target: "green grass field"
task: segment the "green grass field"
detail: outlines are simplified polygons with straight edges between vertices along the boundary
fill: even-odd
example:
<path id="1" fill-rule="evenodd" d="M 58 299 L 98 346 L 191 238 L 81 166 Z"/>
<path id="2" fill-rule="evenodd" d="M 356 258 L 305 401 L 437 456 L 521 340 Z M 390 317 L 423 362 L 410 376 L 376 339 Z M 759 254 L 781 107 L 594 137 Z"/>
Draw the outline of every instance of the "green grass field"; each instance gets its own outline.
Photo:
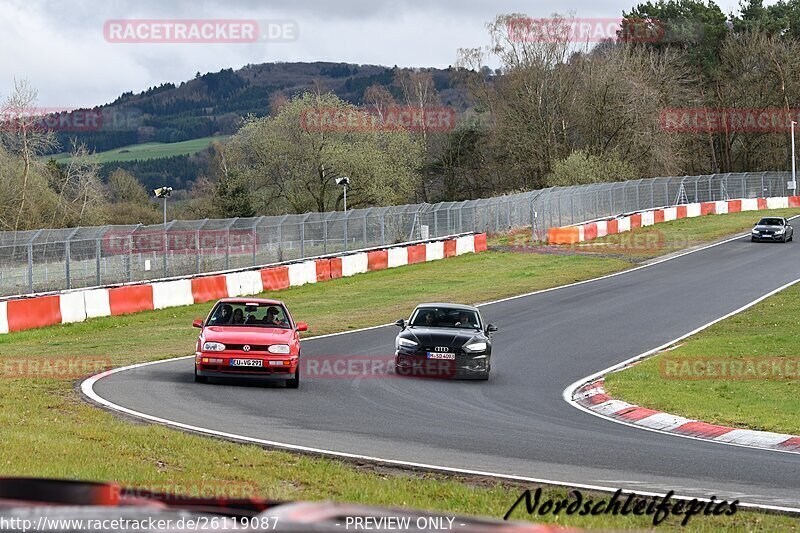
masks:
<path id="1" fill-rule="evenodd" d="M 399 471 L 262 449 L 189 434 L 159 426 L 131 422 L 84 403 L 72 379 L 48 379 L 35 376 L 14 377 L 6 370 L 15 360 L 36 357 L 55 359 L 73 356 L 103 356 L 118 365 L 190 354 L 198 331 L 191 327 L 192 319 L 205 316 L 211 303 L 115 317 L 100 318 L 81 323 L 40 329 L 0 336 L 0 361 L 4 370 L 0 407 L 0 427 L 8 428 L 0 454 L 1 474 L 118 481 L 129 485 L 188 488 L 223 482 L 248 486 L 248 492 L 269 498 L 350 501 L 364 504 L 414 507 L 452 513 L 502 517 L 522 491 L 517 485 Z M 630 267 L 636 258 L 501 252 L 491 252 L 420 264 L 271 293 L 286 302 L 297 319 L 309 322 L 314 335 L 385 323 L 406 315 L 420 300 L 448 300 L 475 303 L 587 279 Z M 800 522 L 792 518 L 743 511 L 733 517 L 696 517 L 689 526 L 690 531 L 798 529 Z M 519 508 L 512 518 L 589 527 L 624 529 L 653 527 L 648 517 L 528 517 Z M 724 216 L 693 219 L 692 224 L 719 226 Z M 670 518 L 659 529 L 679 529 L 677 518 Z M 565 489 L 546 489 L 546 497 L 563 497 Z M 738 230 L 741 222 L 732 217 L 729 232 Z M 503 239 L 491 239 L 493 246 Z"/>
<path id="2" fill-rule="evenodd" d="M 213 136 L 173 143 L 160 143 L 154 142 L 131 145 L 94 154 L 91 159 L 98 163 L 121 162 L 137 160 L 146 160 L 193 154 L 205 149 L 213 142 L 223 142 L 230 136 Z M 70 161 L 70 153 L 59 153 L 43 158 L 48 159 L 52 158 L 62 165 Z"/>

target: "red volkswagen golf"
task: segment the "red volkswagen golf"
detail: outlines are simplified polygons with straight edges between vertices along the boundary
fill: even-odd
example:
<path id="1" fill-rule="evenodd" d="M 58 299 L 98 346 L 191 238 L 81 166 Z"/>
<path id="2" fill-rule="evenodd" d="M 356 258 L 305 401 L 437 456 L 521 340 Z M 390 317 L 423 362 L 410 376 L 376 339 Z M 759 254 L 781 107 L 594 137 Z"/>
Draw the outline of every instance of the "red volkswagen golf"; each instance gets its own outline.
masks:
<path id="1" fill-rule="evenodd" d="M 284 304 L 280 301 L 254 298 L 226 298 L 217 302 L 205 321 L 197 318 L 192 325 L 202 329 L 196 345 L 195 363 L 195 382 L 205 383 L 211 378 L 242 378 L 285 381 L 287 388 L 298 388 L 300 379 L 298 361 L 300 354 L 299 332 L 308 330 L 307 324 L 302 322 L 295 323 Z"/>

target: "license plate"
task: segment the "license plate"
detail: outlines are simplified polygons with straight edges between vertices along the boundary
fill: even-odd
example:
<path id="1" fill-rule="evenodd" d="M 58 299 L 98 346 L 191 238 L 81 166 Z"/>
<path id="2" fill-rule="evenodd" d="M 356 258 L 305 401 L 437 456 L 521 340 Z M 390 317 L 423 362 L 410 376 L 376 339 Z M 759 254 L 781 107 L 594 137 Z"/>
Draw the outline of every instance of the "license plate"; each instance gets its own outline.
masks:
<path id="1" fill-rule="evenodd" d="M 456 356 L 452 353 L 432 352 L 427 352 L 427 359 L 448 360 L 454 360 Z"/>
<path id="2" fill-rule="evenodd" d="M 259 359 L 230 359 L 230 366 L 253 367 L 263 367 L 263 361 Z"/>

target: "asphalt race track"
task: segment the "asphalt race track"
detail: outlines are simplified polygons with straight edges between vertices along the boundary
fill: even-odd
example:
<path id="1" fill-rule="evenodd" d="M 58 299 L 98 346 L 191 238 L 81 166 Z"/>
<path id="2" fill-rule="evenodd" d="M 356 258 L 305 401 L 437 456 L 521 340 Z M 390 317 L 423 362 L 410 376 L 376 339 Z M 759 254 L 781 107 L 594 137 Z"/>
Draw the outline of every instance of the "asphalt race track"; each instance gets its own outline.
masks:
<path id="1" fill-rule="evenodd" d="M 410 378 L 303 379 L 299 390 L 228 383 L 194 384 L 191 359 L 174 360 L 111 374 L 95 383 L 94 391 L 104 399 L 137 412 L 208 429 L 291 444 L 390 459 L 551 480 L 663 493 L 671 489 L 682 495 L 724 498 L 759 504 L 800 508 L 800 454 L 751 449 L 666 435 L 617 424 L 580 411 L 562 400 L 562 391 L 573 382 L 671 340 L 728 313 L 800 276 L 800 242 L 781 244 L 752 243 L 742 238 L 634 271 L 588 283 L 482 306 L 485 318 L 501 328 L 495 335 L 491 381 L 457 382 Z M 385 327 L 303 341 L 303 355 L 392 355 L 396 326 Z"/>

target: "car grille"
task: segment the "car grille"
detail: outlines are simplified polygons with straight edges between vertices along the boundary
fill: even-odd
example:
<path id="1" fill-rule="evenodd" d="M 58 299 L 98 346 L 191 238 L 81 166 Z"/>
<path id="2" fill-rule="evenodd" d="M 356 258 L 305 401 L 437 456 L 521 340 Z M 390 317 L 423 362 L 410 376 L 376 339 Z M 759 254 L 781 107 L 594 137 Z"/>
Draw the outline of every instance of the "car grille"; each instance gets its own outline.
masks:
<path id="1" fill-rule="evenodd" d="M 255 352 L 268 352 L 268 345 L 263 345 L 249 344 L 250 348 L 250 353 Z M 244 351 L 244 344 L 225 344 L 227 352 L 229 350 L 234 351 Z"/>

